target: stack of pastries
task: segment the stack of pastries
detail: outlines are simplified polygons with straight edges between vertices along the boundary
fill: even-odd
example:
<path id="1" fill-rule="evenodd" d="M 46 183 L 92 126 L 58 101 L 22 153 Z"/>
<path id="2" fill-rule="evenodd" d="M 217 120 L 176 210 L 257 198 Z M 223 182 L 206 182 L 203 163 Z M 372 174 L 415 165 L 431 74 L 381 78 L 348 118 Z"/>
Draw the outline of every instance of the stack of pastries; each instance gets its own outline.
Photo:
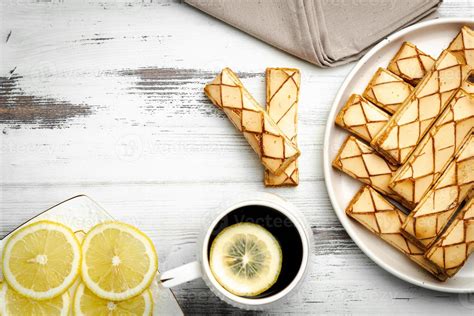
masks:
<path id="1" fill-rule="evenodd" d="M 224 112 L 232 123 L 244 136 L 259 158 L 264 168 L 264 185 L 269 186 L 297 186 L 299 182 L 299 170 L 297 160 L 300 154 L 297 144 L 297 111 L 301 77 L 299 69 L 289 68 L 266 68 L 266 108 L 263 108 L 247 90 L 234 72 L 226 67 L 214 80 L 205 86 L 204 92 L 214 105 Z"/>
<path id="2" fill-rule="evenodd" d="M 376 235 L 406 255 L 417 264 L 441 281 L 454 276 L 462 267 L 474 249 L 474 31 L 465 25 L 438 58 L 434 58 L 408 42 L 403 43 L 386 68 L 379 68 L 361 95 L 352 94 L 337 116 L 336 124 L 352 134 L 345 141 L 333 161 L 333 167 L 364 183 L 346 208 L 346 214 Z"/>

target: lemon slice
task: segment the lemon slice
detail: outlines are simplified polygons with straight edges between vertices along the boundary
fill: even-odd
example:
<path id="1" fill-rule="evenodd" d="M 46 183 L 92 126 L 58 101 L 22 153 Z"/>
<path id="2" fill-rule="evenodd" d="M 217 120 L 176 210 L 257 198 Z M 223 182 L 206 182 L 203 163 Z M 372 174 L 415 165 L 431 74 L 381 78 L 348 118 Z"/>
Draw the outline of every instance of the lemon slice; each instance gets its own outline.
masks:
<path id="1" fill-rule="evenodd" d="M 82 266 L 82 279 L 86 286 L 96 295 L 104 299 L 115 301 L 126 300 L 143 292 L 151 283 L 157 272 L 158 262 L 155 249 L 150 239 L 143 233 L 136 228 L 128 224 L 117 222 L 106 222 L 95 226 L 86 235 L 82 244 L 83 257 Z"/>
<path id="2" fill-rule="evenodd" d="M 268 289 L 277 281 L 282 265 L 282 251 L 278 242 L 270 232 L 261 226 L 253 223 L 239 223 L 228 227 L 223 230 L 217 235 L 212 244 L 210 252 L 210 265 L 212 273 L 217 280 L 225 289 L 234 294 L 240 296 L 255 296 L 260 294 Z"/>
<path id="3" fill-rule="evenodd" d="M 80 284 L 77 289 L 74 296 L 74 308 L 73 306 L 74 315 L 92 315 L 90 316 L 99 315 L 107 315 L 111 316 L 120 315 L 151 315 L 153 304 L 151 293 L 149 289 L 146 290 L 139 295 L 130 299 L 122 301 L 111 301 L 100 298 L 90 291 L 84 284 Z"/>
<path id="4" fill-rule="evenodd" d="M 19 229 L 8 240 L 3 250 L 3 266 L 2 271 L 8 284 L 21 295 L 38 300 L 45 300 L 53 298 L 65 292 L 71 285 L 79 274 L 81 251 L 79 243 L 71 229 L 59 223 L 43 220 L 31 224 Z"/>
<path id="5" fill-rule="evenodd" d="M 2 284 L 1 305 L 1 315 L 10 316 L 38 315 L 59 316 L 64 316 L 68 315 L 70 306 L 70 298 L 68 293 L 66 292 L 60 296 L 58 296 L 49 300 L 44 300 L 38 301 L 21 295 L 9 287 L 5 284 Z"/>

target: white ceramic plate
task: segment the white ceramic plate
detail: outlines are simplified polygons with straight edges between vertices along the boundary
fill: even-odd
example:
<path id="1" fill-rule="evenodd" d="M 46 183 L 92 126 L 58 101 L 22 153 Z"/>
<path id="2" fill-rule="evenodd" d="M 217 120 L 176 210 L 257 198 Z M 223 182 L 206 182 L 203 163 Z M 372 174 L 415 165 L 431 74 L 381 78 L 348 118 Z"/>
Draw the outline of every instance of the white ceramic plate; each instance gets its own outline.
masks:
<path id="1" fill-rule="evenodd" d="M 331 163 L 341 145 L 348 133 L 334 124 L 335 118 L 352 92 L 361 94 L 378 67 L 387 67 L 388 63 L 405 40 L 413 43 L 423 51 L 436 58 L 448 45 L 463 25 L 474 26 L 474 19 L 436 19 L 408 27 L 388 37 L 373 48 L 359 61 L 345 80 L 336 97 L 327 121 L 324 142 L 324 170 L 326 186 L 335 211 L 346 231 L 363 252 L 381 267 L 399 278 L 416 285 L 438 291 L 458 293 L 474 293 L 474 256 L 472 256 L 456 276 L 445 282 L 439 282 L 399 252 L 381 240 L 377 238 L 356 222 L 347 217 L 344 210 L 355 193 L 361 187 L 361 183 L 332 168 Z"/>

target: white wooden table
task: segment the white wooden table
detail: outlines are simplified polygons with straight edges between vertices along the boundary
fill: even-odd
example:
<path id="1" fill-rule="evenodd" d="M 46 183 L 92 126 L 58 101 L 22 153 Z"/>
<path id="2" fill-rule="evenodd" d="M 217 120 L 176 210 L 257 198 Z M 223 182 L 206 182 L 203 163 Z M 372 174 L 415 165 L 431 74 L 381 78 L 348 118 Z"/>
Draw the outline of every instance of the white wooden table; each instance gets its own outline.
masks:
<path id="1" fill-rule="evenodd" d="M 332 210 L 323 181 L 321 152 L 324 126 L 331 103 L 341 83 L 354 64 L 332 69 L 320 69 L 277 50 L 180 2 L 161 0 L 105 2 L 68 0 L 56 1 L 5 0 L 0 3 L 0 224 L 1 236 L 44 209 L 76 194 L 85 193 L 97 201 L 118 219 L 137 225 L 149 235 L 157 246 L 162 271 L 195 259 L 195 241 L 205 216 L 223 200 L 236 192 L 263 191 L 277 193 L 297 205 L 312 225 L 315 239 L 312 262 L 313 270 L 304 286 L 291 302 L 278 312 L 301 314 L 400 314 L 412 313 L 474 315 L 474 296 L 444 294 L 421 289 L 399 280 L 377 266 L 361 252 L 344 231 Z M 299 67 L 302 72 L 299 124 L 301 182 L 298 188 L 266 189 L 262 184 L 262 167 L 245 141 L 234 129 L 225 116 L 208 102 L 202 92 L 203 86 L 225 65 L 238 71 L 251 92 L 262 101 L 264 97 L 264 69 L 269 66 Z M 198 280 L 174 289 L 184 311 L 189 314 L 234 313 L 240 312 L 221 302 Z M 441 17 L 474 17 L 473 0 L 445 1 L 439 10 Z"/>

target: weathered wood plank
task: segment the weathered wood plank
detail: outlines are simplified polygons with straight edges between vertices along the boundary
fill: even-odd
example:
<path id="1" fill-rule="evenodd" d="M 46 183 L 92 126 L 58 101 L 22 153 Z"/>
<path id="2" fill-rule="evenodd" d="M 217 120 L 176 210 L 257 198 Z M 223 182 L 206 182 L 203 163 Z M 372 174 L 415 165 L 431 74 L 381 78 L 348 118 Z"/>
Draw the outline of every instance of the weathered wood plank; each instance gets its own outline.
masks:
<path id="1" fill-rule="evenodd" d="M 432 315 L 449 313 L 472 314 L 472 298 L 428 291 L 405 283 L 379 268 L 357 248 L 347 235 L 332 210 L 323 181 L 322 166 L 322 142 L 325 122 L 333 98 L 353 64 L 333 69 L 320 69 L 280 51 L 177 1 L 158 0 L 117 2 L 80 0 L 40 2 L 24 0 L 0 2 L 0 185 L 0 236 L 38 212 L 73 195 L 84 193 L 95 199 L 117 218 L 137 225 L 150 235 L 159 250 L 161 270 L 165 270 L 194 259 L 196 242 L 204 218 L 225 198 L 237 192 L 262 191 L 277 193 L 297 205 L 311 224 L 315 238 L 312 262 L 313 270 L 304 286 L 287 304 L 275 311 L 294 314 L 387 314 L 428 313 Z M 260 101 L 264 100 L 264 69 L 268 66 L 300 67 L 302 74 L 299 125 L 301 184 L 296 188 L 269 189 L 263 188 L 261 166 L 246 142 L 233 128 L 226 118 L 206 100 L 202 92 L 203 86 L 224 66 L 230 66 L 239 73 L 247 87 Z M 178 300 L 188 314 L 240 313 L 218 300 L 199 280 L 176 289 Z M 473 17 L 474 3 L 468 0 L 445 1 L 439 11 L 441 16 Z"/>

